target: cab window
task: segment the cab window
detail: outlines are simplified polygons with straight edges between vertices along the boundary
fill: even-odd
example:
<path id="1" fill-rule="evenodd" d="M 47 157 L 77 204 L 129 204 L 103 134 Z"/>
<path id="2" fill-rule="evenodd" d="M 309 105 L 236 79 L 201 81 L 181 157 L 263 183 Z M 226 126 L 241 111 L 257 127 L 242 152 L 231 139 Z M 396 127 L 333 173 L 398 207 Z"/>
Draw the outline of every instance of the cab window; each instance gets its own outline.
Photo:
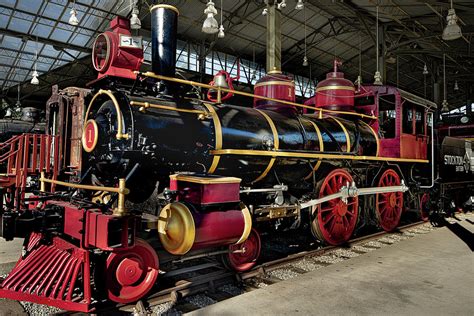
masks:
<path id="1" fill-rule="evenodd" d="M 415 122 L 416 134 L 419 135 L 425 135 L 425 111 L 423 107 L 417 105 L 415 108 Z"/>
<path id="2" fill-rule="evenodd" d="M 405 100 L 403 103 L 402 112 L 403 112 L 402 117 L 402 132 L 406 134 L 413 134 L 413 104 L 410 103 Z"/>
<path id="3" fill-rule="evenodd" d="M 379 96 L 379 128 L 382 138 L 395 138 L 396 122 L 395 95 L 392 94 L 388 95 L 383 95 Z"/>

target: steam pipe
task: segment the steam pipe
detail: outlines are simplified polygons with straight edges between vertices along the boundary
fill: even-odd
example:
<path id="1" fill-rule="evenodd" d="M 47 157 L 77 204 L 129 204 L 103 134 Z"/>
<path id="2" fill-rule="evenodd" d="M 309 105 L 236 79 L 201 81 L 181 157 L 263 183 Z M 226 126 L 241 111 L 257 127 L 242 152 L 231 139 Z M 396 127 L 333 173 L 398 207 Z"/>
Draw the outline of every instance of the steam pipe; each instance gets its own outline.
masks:
<path id="1" fill-rule="evenodd" d="M 431 184 L 428 186 L 420 186 L 420 188 L 425 189 L 429 189 L 434 187 L 435 181 L 435 174 L 434 155 L 434 112 L 430 112 L 431 116 L 431 121 L 433 125 L 431 127 Z"/>

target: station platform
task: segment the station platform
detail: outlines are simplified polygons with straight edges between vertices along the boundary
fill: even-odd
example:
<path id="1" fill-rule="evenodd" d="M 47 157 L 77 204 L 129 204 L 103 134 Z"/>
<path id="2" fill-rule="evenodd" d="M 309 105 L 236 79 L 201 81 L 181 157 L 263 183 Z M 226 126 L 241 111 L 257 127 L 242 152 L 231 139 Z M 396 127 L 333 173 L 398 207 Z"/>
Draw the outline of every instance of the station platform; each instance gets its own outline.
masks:
<path id="1" fill-rule="evenodd" d="M 225 300 L 190 313 L 194 315 L 322 315 L 474 315 L 474 264 L 473 247 L 474 217 L 472 214 L 446 227 L 436 229 L 426 234 L 417 236 L 314 271 L 303 274 L 289 280 L 283 281 Z"/>

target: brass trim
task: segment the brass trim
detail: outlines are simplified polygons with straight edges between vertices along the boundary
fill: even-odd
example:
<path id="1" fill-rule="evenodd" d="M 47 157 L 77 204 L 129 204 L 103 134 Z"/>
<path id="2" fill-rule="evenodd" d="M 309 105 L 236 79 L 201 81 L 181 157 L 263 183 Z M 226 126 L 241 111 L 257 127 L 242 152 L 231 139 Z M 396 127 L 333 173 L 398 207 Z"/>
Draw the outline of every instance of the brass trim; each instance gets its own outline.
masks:
<path id="1" fill-rule="evenodd" d="M 316 123 L 311 120 L 308 120 L 314 127 L 318 136 L 318 137 L 320 148 L 319 148 L 321 152 L 324 152 L 324 142 L 322 138 L 322 135 L 319 128 Z M 322 160 L 318 160 L 313 169 L 304 179 L 304 180 L 308 180 L 313 174 L 315 172 L 318 170 L 322 162 Z"/>
<path id="2" fill-rule="evenodd" d="M 358 160 L 381 161 L 409 162 L 424 163 L 429 163 L 429 160 L 416 159 L 402 158 L 382 157 L 368 156 L 362 156 L 338 154 L 328 154 L 314 153 L 294 152 L 274 151 L 254 150 L 228 149 L 222 149 L 220 150 L 211 150 L 211 154 L 218 155 L 238 155 L 255 156 L 278 157 L 294 158 L 305 159 L 322 159 L 326 160 L 330 159 L 341 160 Z"/>
<path id="3" fill-rule="evenodd" d="M 292 105 L 297 107 L 310 109 L 323 113 L 343 114 L 348 115 L 364 118 L 377 119 L 377 117 L 363 114 L 355 112 L 341 111 L 330 110 L 326 109 L 318 108 L 289 101 L 261 96 L 241 91 L 224 88 L 220 88 L 220 91 L 225 92 L 230 92 L 234 94 L 254 98 L 270 101 L 278 102 L 284 104 Z M 136 74 L 147 77 L 189 85 L 195 86 L 208 89 L 215 89 L 215 87 L 210 85 L 194 81 L 187 80 L 176 78 L 159 75 L 152 72 L 141 73 L 137 71 L 135 71 Z"/>
<path id="4" fill-rule="evenodd" d="M 283 72 L 280 70 L 275 69 L 268 71 L 267 74 L 280 74 Z"/>
<path id="5" fill-rule="evenodd" d="M 98 140 L 98 133 L 99 131 L 98 126 L 95 120 L 91 119 L 89 119 L 84 125 L 84 127 L 81 139 L 82 143 L 82 148 L 83 146 L 84 151 L 88 152 L 92 152 L 95 148 L 97 144 Z M 86 142 L 87 136 L 85 135 L 86 131 L 86 126 L 90 123 L 93 125 L 96 132 L 94 135 L 93 145 L 90 147 L 86 147 Z"/>
<path id="6" fill-rule="evenodd" d="M 378 135 L 375 131 L 370 125 L 365 122 L 361 120 L 360 122 L 366 125 L 372 132 L 376 139 L 377 148 L 376 151 L 376 155 L 378 158 L 379 154 L 380 144 L 380 140 Z"/>
<path id="7" fill-rule="evenodd" d="M 130 101 L 130 105 L 133 106 L 139 106 L 145 108 L 143 109 L 152 108 L 166 110 L 179 112 L 188 113 L 193 113 L 201 115 L 205 115 L 209 114 L 206 111 L 196 110 L 187 109 L 175 108 L 171 106 L 162 105 L 150 103 L 148 102 Z"/>
<path id="8" fill-rule="evenodd" d="M 274 150 L 278 150 L 279 148 L 279 137 L 278 132 L 275 125 L 273 121 L 269 116 L 269 115 L 264 112 L 260 110 L 256 109 L 267 121 L 272 131 L 273 136 Z M 271 158 L 266 168 L 259 177 L 252 181 L 252 184 L 257 182 L 263 179 L 267 176 L 274 164 L 276 160 L 275 158 Z"/>
<path id="9" fill-rule="evenodd" d="M 338 124 L 342 129 L 345 135 L 346 139 L 346 151 L 347 153 L 351 152 L 351 144 L 350 137 L 346 128 L 337 118 L 331 116 L 332 119 L 338 123 Z"/>
<path id="10" fill-rule="evenodd" d="M 223 138 L 222 133 L 222 128 L 219 117 L 218 116 L 213 106 L 206 103 L 202 103 L 208 110 L 212 117 L 214 125 L 215 131 L 215 150 L 219 150 L 222 149 Z M 212 163 L 208 171 L 210 174 L 214 173 L 218 166 L 220 158 L 220 156 L 216 155 L 214 155 Z"/>
<path id="11" fill-rule="evenodd" d="M 109 64 L 110 62 L 110 52 L 112 48 L 111 46 L 111 42 L 109 38 L 105 33 L 100 33 L 95 39 L 93 45 L 92 56 L 93 66 L 96 71 L 101 72 L 104 70 L 105 66 Z M 96 67 L 95 59 L 94 54 L 96 45 L 95 45 L 97 41 L 100 36 L 102 36 L 106 39 L 107 45 L 106 59 L 105 60 L 104 65 L 102 68 Z"/>
<path id="12" fill-rule="evenodd" d="M 170 175 L 170 179 L 173 180 L 183 181 L 201 184 L 212 184 L 241 183 L 241 179 L 240 178 L 232 177 L 221 177 L 217 178 L 192 176 L 183 174 L 172 174 L 174 175 Z"/>
<path id="13" fill-rule="evenodd" d="M 283 85 L 293 87 L 295 87 L 295 85 L 294 81 L 265 81 L 267 82 L 263 82 L 257 83 L 254 85 L 254 89 L 255 88 L 262 86 L 279 85 Z"/>
<path id="14" fill-rule="evenodd" d="M 196 236 L 196 229 L 193 215 L 187 206 L 179 202 L 172 202 L 174 203 L 167 204 L 160 212 L 157 225 L 157 229 L 160 241 L 166 251 L 175 255 L 184 255 L 191 249 L 194 244 Z"/>
<path id="15" fill-rule="evenodd" d="M 240 238 L 235 244 L 240 244 L 246 241 L 252 229 L 252 218 L 248 208 L 247 208 L 245 204 L 241 202 L 240 204 L 242 213 L 244 218 L 244 222 L 245 224 L 243 232 Z"/>
<path id="16" fill-rule="evenodd" d="M 99 96 L 104 94 L 108 96 L 112 101 L 116 110 L 117 114 L 117 120 L 118 130 L 116 135 L 116 139 L 118 140 L 123 139 L 128 139 L 129 137 L 128 133 L 123 133 L 123 117 L 119 104 L 117 100 L 113 94 L 112 92 L 113 91 L 100 89 L 93 97 L 89 104 L 88 108 L 87 108 L 84 120 L 84 122 L 88 122 L 88 116 L 94 102 L 97 98 Z M 84 131 L 85 124 L 83 125 L 83 129 Z"/>
<path id="17" fill-rule="evenodd" d="M 115 193 L 119 193 L 117 207 L 113 213 L 118 216 L 122 216 L 127 214 L 125 207 L 125 195 L 130 193 L 130 191 L 125 185 L 125 179 L 119 179 L 119 187 L 106 187 L 100 186 L 79 184 L 66 182 L 62 181 L 45 178 L 45 174 L 43 171 L 39 180 L 41 183 L 41 191 L 45 193 L 45 183 L 47 183 L 78 189 L 97 191 L 101 191 Z"/>
<path id="18" fill-rule="evenodd" d="M 342 86 L 336 85 L 338 86 L 325 86 L 317 88 L 316 87 L 316 92 L 330 90 L 347 90 L 356 92 L 354 87 L 346 86 Z"/>
<path id="19" fill-rule="evenodd" d="M 161 8 L 168 9 L 175 11 L 179 16 L 180 14 L 179 10 L 175 7 L 171 5 L 165 4 L 156 4 L 158 5 L 154 5 L 150 8 L 150 12 L 154 10 L 155 9 Z"/>

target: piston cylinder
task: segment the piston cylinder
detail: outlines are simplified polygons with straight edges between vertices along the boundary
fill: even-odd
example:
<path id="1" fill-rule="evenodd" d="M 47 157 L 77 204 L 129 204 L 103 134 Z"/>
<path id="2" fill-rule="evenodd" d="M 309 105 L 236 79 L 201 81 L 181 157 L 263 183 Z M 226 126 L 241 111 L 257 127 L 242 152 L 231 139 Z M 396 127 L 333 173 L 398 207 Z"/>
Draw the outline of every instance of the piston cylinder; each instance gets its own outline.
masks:
<path id="1" fill-rule="evenodd" d="M 223 246 L 242 243 L 246 240 L 250 233 L 252 225 L 251 216 L 248 209 L 244 206 L 239 210 L 235 209 L 227 210 L 218 210 L 209 212 L 201 211 L 189 203 L 173 202 L 164 207 L 160 213 L 158 223 L 158 232 L 161 243 L 166 251 L 175 255 L 183 255 L 187 253 L 192 249 L 195 250 L 205 248 Z"/>

